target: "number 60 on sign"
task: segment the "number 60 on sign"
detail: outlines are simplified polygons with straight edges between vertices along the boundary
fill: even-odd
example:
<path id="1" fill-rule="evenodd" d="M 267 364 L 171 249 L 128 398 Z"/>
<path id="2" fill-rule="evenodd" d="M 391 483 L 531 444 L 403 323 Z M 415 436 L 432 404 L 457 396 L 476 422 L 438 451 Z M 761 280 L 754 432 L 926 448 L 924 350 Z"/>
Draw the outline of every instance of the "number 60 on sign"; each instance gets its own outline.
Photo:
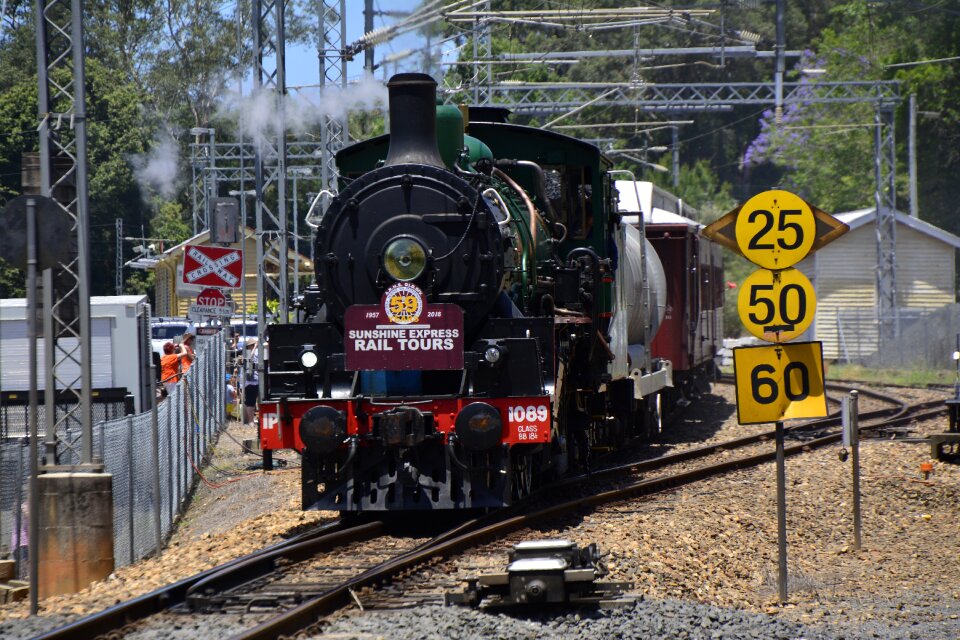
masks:
<path id="1" fill-rule="evenodd" d="M 743 424 L 767 423 L 788 419 L 826 417 L 827 408 L 823 376 L 822 349 L 820 342 L 808 342 L 738 348 L 734 350 L 734 364 L 737 392 L 738 423 Z"/>

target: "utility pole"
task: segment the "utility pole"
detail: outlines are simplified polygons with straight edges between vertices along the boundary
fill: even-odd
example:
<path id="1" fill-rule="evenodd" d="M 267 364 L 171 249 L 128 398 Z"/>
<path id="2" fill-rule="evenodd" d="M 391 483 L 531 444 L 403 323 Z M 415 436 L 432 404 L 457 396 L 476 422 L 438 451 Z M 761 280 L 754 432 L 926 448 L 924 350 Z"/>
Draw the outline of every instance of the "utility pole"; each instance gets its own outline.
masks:
<path id="1" fill-rule="evenodd" d="M 341 89 L 345 87 L 347 79 L 346 60 L 344 49 L 346 42 L 346 0 L 323 0 L 319 21 L 318 53 L 319 61 L 319 81 L 321 92 L 330 87 Z M 348 139 L 348 124 L 345 117 L 340 118 L 324 114 L 321 124 L 322 169 L 321 174 L 321 188 L 336 193 L 338 189 L 338 178 L 335 160 L 335 154 L 344 147 Z M 373 14 L 369 13 L 371 24 Z"/>
<path id="2" fill-rule="evenodd" d="M 118 296 L 122 295 L 123 279 L 123 218 L 117 218 L 115 222 L 116 245 L 115 254 L 115 294 Z"/>
<path id="3" fill-rule="evenodd" d="M 373 0 L 365 0 L 364 17 L 364 34 L 373 32 L 374 18 Z M 366 72 L 372 76 L 374 69 L 374 46 L 371 44 L 365 48 L 364 55 L 364 68 Z M 344 18 L 341 15 L 341 20 Z"/>
<path id="4" fill-rule="evenodd" d="M 680 159 L 680 155 L 678 131 L 678 126 L 673 124 L 671 128 L 672 140 L 671 146 L 672 156 L 672 185 L 675 190 L 679 187 Z"/>
<path id="5" fill-rule="evenodd" d="M 909 100 L 908 159 L 909 185 L 910 215 L 914 218 L 919 218 L 918 188 L 917 183 L 916 129 L 917 123 L 917 111 L 916 94 L 910 94 Z"/>
<path id="6" fill-rule="evenodd" d="M 75 260 L 61 266 L 60 275 L 70 280 L 65 297 L 55 301 L 53 310 L 55 339 L 74 337 L 79 340 L 80 379 L 68 380 L 66 391 L 74 396 L 75 404 L 54 426 L 55 431 L 71 422 L 79 422 L 81 429 L 80 442 L 65 443 L 80 459 L 81 464 L 92 463 L 91 362 L 89 286 L 89 238 L 87 152 L 82 8 L 80 0 L 55 0 L 45 3 L 38 1 L 36 6 L 39 104 L 39 126 L 41 194 L 53 198 L 74 221 L 78 252 Z M 55 356 L 55 369 L 77 362 L 77 355 L 72 348 L 68 354 L 58 343 Z M 51 89 L 55 98 L 68 100 L 66 113 L 52 113 Z M 51 175 L 54 155 L 58 161 L 67 160 L 71 164 L 56 176 Z M 69 73 L 71 80 L 64 85 L 61 80 L 54 82 L 50 77 L 59 69 Z M 70 180 L 76 183 L 75 196 L 64 195 Z M 51 136 L 51 128 L 58 132 Z"/>
<path id="7" fill-rule="evenodd" d="M 775 120 L 777 124 L 781 124 L 783 105 L 783 80 L 785 68 L 785 59 L 784 55 L 785 47 L 785 26 L 784 24 L 785 0 L 776 0 L 775 21 L 776 42 L 775 45 L 776 65 L 775 76 Z"/>
<path id="8" fill-rule="evenodd" d="M 887 342 L 898 338 L 900 333 L 896 286 L 896 229 L 894 104 L 880 102 L 876 107 L 874 128 L 876 233 L 877 243 L 877 307 L 876 311 L 879 331 L 878 353 L 885 353 L 884 346 Z"/>
<path id="9" fill-rule="evenodd" d="M 265 395 L 264 348 L 266 324 L 266 303 L 269 292 L 278 298 L 277 322 L 287 323 L 289 298 L 287 289 L 288 243 L 286 201 L 286 137 L 284 113 L 285 86 L 285 36 L 284 25 L 286 0 L 253 0 L 254 72 L 254 94 L 269 90 L 273 93 L 278 132 L 273 148 L 263 136 L 255 142 L 254 177 L 256 197 L 255 208 L 257 252 L 257 296 L 259 391 L 261 399 Z M 276 212 L 271 211 L 264 200 L 264 194 L 269 185 L 275 185 L 277 190 Z M 276 276 L 267 271 L 268 258 L 272 258 L 278 269 Z M 276 157 L 276 166 L 266 167 L 264 157 Z M 264 62 L 272 55 L 275 59 L 275 67 L 267 68 Z M 264 464 L 266 469 L 270 462 L 265 451 Z"/>

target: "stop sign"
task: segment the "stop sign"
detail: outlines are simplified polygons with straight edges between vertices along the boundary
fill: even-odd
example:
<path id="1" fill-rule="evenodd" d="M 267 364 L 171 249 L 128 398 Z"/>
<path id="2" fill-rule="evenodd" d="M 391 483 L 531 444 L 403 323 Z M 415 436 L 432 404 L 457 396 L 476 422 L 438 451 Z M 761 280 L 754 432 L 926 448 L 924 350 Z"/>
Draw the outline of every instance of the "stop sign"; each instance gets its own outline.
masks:
<path id="1" fill-rule="evenodd" d="M 229 303 L 224 295 L 219 289 L 211 288 L 206 288 L 199 293 L 196 300 L 197 306 L 221 307 L 221 308 L 229 306 Z"/>

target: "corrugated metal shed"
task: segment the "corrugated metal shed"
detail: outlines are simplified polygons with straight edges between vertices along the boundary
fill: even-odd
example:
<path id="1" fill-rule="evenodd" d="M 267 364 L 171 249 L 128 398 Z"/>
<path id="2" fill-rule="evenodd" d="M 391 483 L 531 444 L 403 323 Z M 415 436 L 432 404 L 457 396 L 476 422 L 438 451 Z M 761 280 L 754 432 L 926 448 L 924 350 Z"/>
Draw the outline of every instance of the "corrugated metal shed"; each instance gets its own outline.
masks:
<path id="1" fill-rule="evenodd" d="M 878 340 L 876 272 L 877 268 L 876 209 L 869 208 L 837 214 L 837 218 L 850 226 L 848 233 L 800 262 L 797 267 L 809 277 L 817 293 L 817 311 L 814 324 L 803 338 L 823 341 L 824 359 L 845 359 L 852 354 L 862 358 L 876 352 Z M 896 283 L 898 308 L 908 311 L 932 310 L 956 302 L 955 279 L 955 251 L 960 248 L 960 238 L 942 229 L 901 212 L 896 212 Z"/>

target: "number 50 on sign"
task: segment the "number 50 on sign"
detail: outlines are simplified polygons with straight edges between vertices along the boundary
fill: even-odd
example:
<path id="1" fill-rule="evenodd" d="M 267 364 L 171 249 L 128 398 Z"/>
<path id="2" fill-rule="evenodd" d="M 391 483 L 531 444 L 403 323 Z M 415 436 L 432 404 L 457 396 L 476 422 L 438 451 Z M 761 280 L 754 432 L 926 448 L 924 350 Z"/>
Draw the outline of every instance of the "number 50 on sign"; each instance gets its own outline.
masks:
<path id="1" fill-rule="evenodd" d="M 734 350 L 734 364 L 737 392 L 738 423 L 743 424 L 767 423 L 788 419 L 826 417 L 827 409 L 823 375 L 822 348 L 820 342 L 810 342 L 739 348 Z"/>

